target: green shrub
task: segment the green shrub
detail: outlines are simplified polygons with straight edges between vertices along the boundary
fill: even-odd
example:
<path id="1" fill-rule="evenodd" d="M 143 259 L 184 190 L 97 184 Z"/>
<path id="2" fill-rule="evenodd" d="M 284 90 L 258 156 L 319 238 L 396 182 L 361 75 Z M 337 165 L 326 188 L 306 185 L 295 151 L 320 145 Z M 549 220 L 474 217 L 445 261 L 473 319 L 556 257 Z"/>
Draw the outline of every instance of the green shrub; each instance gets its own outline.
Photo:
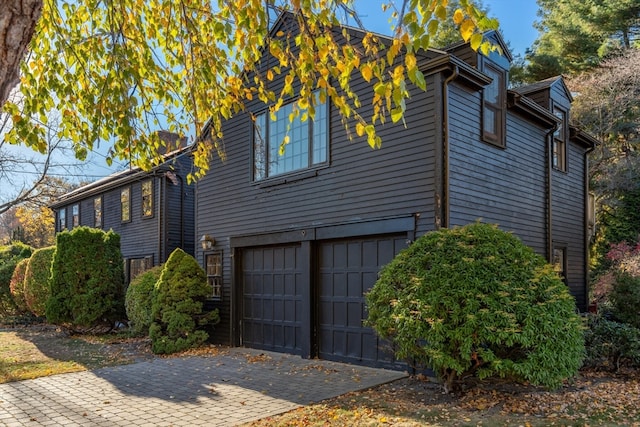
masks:
<path id="1" fill-rule="evenodd" d="M 173 251 L 163 268 L 160 278 L 155 287 L 155 295 L 152 306 L 152 315 L 153 321 L 148 332 L 152 341 L 152 349 L 154 353 L 172 353 L 199 346 L 207 340 L 208 334 L 202 328 L 208 324 L 214 324 L 218 322 L 219 318 L 217 310 L 207 313 L 203 313 L 203 303 L 211 291 L 207 283 L 205 272 L 198 264 L 194 258 L 178 248 Z"/>
<path id="2" fill-rule="evenodd" d="M 21 313 L 25 313 L 29 311 L 25 298 L 24 287 L 24 280 L 27 267 L 29 259 L 27 258 L 19 261 L 14 270 L 12 277 L 10 281 L 10 291 L 14 302 Z"/>
<path id="3" fill-rule="evenodd" d="M 120 236 L 112 231 L 106 231 L 82 226 L 58 234 L 55 254 L 53 259 L 51 285 L 51 297 L 47 303 L 46 314 L 48 322 L 72 327 L 88 328 L 103 324 L 113 325 L 116 320 L 124 319 L 124 280 L 123 261 L 120 249 Z"/>
<path id="4" fill-rule="evenodd" d="M 418 239 L 381 270 L 379 279 L 366 297 L 369 311 L 368 322 L 380 336 L 391 340 L 395 345 L 397 356 L 431 368 L 443 382 L 446 390 L 450 390 L 459 378 L 473 374 L 482 379 L 491 376 L 509 377 L 552 388 L 560 385 L 563 380 L 574 375 L 580 367 L 585 352 L 581 319 L 576 312 L 575 301 L 551 265 L 512 235 L 499 230 L 496 226 L 476 223 L 465 226 L 428 233 Z"/>
<path id="5" fill-rule="evenodd" d="M 620 270 L 615 275 L 615 280 L 609 296 L 611 303 L 614 316 L 622 322 L 632 326 L 635 328 L 640 328 L 640 276 L 634 276 L 627 272 Z"/>
<path id="6" fill-rule="evenodd" d="M 45 315 L 46 305 L 48 299 L 51 294 L 50 286 L 51 267 L 55 246 L 35 250 L 29 259 L 25 273 L 24 284 L 24 291 L 25 301 L 30 312 L 40 317 Z"/>
<path id="7" fill-rule="evenodd" d="M 128 287 L 125 298 L 125 303 L 126 313 L 131 325 L 132 331 L 136 334 L 147 335 L 151 324 L 152 319 L 151 314 L 154 291 L 156 282 L 159 280 L 162 270 L 162 266 L 157 266 L 144 272 L 133 279 Z"/>
<path id="8" fill-rule="evenodd" d="M 21 242 L 15 242 L 10 245 L 0 247 L 0 317 L 4 317 L 19 314 L 20 308 L 14 300 L 10 288 L 10 284 L 16 265 L 22 260 L 30 257 L 33 250 L 31 247 Z"/>
<path id="9" fill-rule="evenodd" d="M 604 367 L 613 370 L 618 370 L 622 364 L 626 362 L 633 366 L 640 367 L 640 329 L 634 327 L 626 324 L 606 319 L 602 316 L 590 315 L 587 318 L 587 327 L 585 331 L 585 340 L 586 350 L 585 366 L 600 368 Z"/>

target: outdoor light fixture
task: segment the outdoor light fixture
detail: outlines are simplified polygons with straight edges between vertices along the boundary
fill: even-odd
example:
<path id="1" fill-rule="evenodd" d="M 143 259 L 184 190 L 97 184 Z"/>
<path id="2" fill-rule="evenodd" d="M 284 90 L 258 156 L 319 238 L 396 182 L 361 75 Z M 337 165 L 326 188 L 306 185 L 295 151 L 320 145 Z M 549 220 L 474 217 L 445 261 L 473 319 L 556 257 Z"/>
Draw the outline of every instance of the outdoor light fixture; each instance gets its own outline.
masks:
<path id="1" fill-rule="evenodd" d="M 200 242 L 203 250 L 211 250 L 213 246 L 215 243 L 215 239 L 209 235 L 205 234 L 201 237 Z"/>

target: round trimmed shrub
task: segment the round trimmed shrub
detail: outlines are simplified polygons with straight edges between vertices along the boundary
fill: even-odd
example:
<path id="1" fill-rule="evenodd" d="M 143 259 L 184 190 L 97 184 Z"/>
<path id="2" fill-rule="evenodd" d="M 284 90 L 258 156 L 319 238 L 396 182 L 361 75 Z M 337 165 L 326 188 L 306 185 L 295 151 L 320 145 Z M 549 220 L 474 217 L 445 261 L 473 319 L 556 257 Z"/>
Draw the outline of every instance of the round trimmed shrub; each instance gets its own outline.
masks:
<path id="1" fill-rule="evenodd" d="M 432 369 L 443 383 L 447 391 L 451 390 L 460 378 L 472 374 L 481 379 L 491 376 L 508 377 L 552 388 L 559 386 L 563 380 L 574 375 L 581 365 L 584 353 L 584 339 L 581 318 L 576 312 L 575 302 L 568 289 L 550 264 L 511 234 L 502 231 L 493 225 L 475 223 L 465 226 L 431 232 L 418 239 L 381 270 L 380 277 L 366 297 L 369 313 L 367 323 L 382 337 L 392 341 L 399 357 Z"/>
<path id="2" fill-rule="evenodd" d="M 615 281 L 609 296 L 611 303 L 614 316 L 622 322 L 640 330 L 640 276 L 635 276 L 629 272 L 621 269 L 615 273 Z"/>
<path id="3" fill-rule="evenodd" d="M 10 292 L 17 307 L 20 312 L 25 313 L 29 311 L 25 298 L 24 287 L 24 280 L 29 258 L 19 261 L 14 270 L 14 272 L 10 281 Z"/>
<path id="4" fill-rule="evenodd" d="M 155 294 L 152 306 L 152 317 L 153 321 L 149 329 L 149 334 L 152 341 L 152 349 L 154 353 L 168 354 L 199 346 L 207 340 L 209 334 L 201 328 L 209 324 L 214 324 L 220 322 L 217 309 L 207 313 L 203 312 L 203 303 L 211 291 L 204 271 L 193 257 L 178 248 L 172 252 L 164 266 L 160 277 L 155 287 Z"/>
<path id="5" fill-rule="evenodd" d="M 50 285 L 51 268 L 55 246 L 35 250 L 29 259 L 25 273 L 24 284 L 24 291 L 25 301 L 30 312 L 36 316 L 41 317 L 45 315 L 47 301 L 51 294 Z"/>
<path id="6" fill-rule="evenodd" d="M 51 282 L 51 296 L 46 305 L 46 316 L 48 322 L 67 326 L 77 330 L 81 330 L 101 325 L 111 326 L 117 321 L 125 318 L 124 297 L 124 274 L 123 261 L 120 249 L 120 236 L 114 232 L 82 226 L 69 231 L 58 233 L 55 253 L 53 260 Z"/>
<path id="7" fill-rule="evenodd" d="M 132 331 L 136 334 L 147 335 L 151 324 L 152 319 L 151 314 L 155 285 L 159 279 L 162 271 L 162 266 L 156 266 L 135 277 L 130 283 L 125 296 L 125 303 L 126 313 L 129 320 Z"/>

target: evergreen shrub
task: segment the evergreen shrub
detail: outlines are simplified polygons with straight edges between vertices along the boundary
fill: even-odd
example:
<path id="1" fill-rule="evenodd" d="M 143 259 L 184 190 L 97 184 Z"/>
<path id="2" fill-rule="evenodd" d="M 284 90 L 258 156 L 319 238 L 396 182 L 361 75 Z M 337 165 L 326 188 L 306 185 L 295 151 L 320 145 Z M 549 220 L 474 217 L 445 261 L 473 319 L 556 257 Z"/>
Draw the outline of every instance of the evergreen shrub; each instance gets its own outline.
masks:
<path id="1" fill-rule="evenodd" d="M 609 295 L 612 310 L 615 317 L 623 323 L 625 323 L 635 328 L 640 328 L 640 276 L 634 275 L 621 269 L 615 273 L 615 280 Z"/>
<path id="2" fill-rule="evenodd" d="M 30 312 L 25 299 L 24 286 L 24 279 L 29 259 L 25 258 L 18 262 L 14 270 L 10 283 L 10 292 L 14 302 L 16 305 L 20 313 Z"/>
<path id="3" fill-rule="evenodd" d="M 460 378 L 473 375 L 480 379 L 492 376 L 506 377 L 552 388 L 559 386 L 563 380 L 574 375 L 581 365 L 584 354 L 583 322 L 576 312 L 575 302 L 568 289 L 551 265 L 511 234 L 500 230 L 494 225 L 475 223 L 465 226 L 431 232 L 419 238 L 382 269 L 378 280 L 366 297 L 369 313 L 367 323 L 382 337 L 393 341 L 398 357 L 432 369 L 443 383 L 446 391 L 453 389 Z"/>
<path id="4" fill-rule="evenodd" d="M 34 249 L 21 242 L 15 242 L 6 246 L 0 246 L 0 317 L 5 317 L 19 314 L 20 309 L 12 296 L 10 288 L 10 282 L 16 265 L 22 260 L 30 257 Z"/>
<path id="5" fill-rule="evenodd" d="M 55 254 L 53 258 L 51 285 L 51 296 L 46 306 L 47 321 L 54 324 L 61 324 L 75 329 L 90 328 L 100 325 L 111 325 L 125 317 L 124 300 L 124 276 L 123 261 L 120 249 L 120 236 L 114 232 L 82 226 L 58 234 Z"/>
<path id="6" fill-rule="evenodd" d="M 126 292 L 125 301 L 126 314 L 130 321 L 130 325 L 134 334 L 147 335 L 151 324 L 152 319 L 151 314 L 155 285 L 159 279 L 162 271 L 162 266 L 156 266 L 142 273 L 133 279 L 129 285 Z"/>
<path id="7" fill-rule="evenodd" d="M 640 367 L 640 329 L 627 324 L 608 319 L 601 315 L 587 315 L 587 327 L 585 333 L 586 356 L 584 365 L 587 367 L 600 368 L 605 368 L 610 370 L 617 371 L 623 363 L 629 364 L 631 366 Z"/>
<path id="8" fill-rule="evenodd" d="M 208 334 L 203 328 L 209 324 L 215 324 L 219 322 L 219 317 L 217 309 L 207 313 L 203 312 L 203 303 L 212 291 L 208 285 L 205 273 L 194 258 L 179 248 L 173 251 L 163 268 L 160 278 L 156 284 L 152 308 L 152 323 L 149 330 L 149 334 L 152 341 L 152 349 L 154 353 L 168 354 L 199 346 L 207 340 Z"/>
<path id="9" fill-rule="evenodd" d="M 53 246 L 45 248 L 36 249 L 29 259 L 25 273 L 24 284 L 24 291 L 25 301 L 30 312 L 36 316 L 41 317 L 45 315 L 47 301 L 51 294 L 50 283 L 51 270 L 53 255 L 56 248 Z"/>

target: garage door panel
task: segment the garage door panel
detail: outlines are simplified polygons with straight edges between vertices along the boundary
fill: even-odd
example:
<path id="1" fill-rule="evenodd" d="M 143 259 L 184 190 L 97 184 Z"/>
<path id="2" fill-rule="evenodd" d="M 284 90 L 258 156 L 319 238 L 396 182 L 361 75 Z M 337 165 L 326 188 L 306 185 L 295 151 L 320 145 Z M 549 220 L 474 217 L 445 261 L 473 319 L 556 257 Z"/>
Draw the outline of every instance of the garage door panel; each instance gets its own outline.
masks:
<path id="1" fill-rule="evenodd" d="M 304 284 L 298 283 L 303 277 L 300 270 L 300 244 L 277 247 L 247 248 L 242 251 L 242 293 L 243 297 L 242 330 L 242 345 L 274 351 L 301 354 L 302 302 L 302 294 L 297 290 L 304 289 Z"/>
<path id="2" fill-rule="evenodd" d="M 319 358 L 377 366 L 392 366 L 395 362 L 391 353 L 386 353 L 380 348 L 385 344 L 380 341 L 371 328 L 365 327 L 363 323 L 366 316 L 366 304 L 364 295 L 375 283 L 380 268 L 391 260 L 407 244 L 404 235 L 395 237 L 379 237 L 320 242 L 319 251 L 319 297 L 320 302 L 318 344 Z"/>

